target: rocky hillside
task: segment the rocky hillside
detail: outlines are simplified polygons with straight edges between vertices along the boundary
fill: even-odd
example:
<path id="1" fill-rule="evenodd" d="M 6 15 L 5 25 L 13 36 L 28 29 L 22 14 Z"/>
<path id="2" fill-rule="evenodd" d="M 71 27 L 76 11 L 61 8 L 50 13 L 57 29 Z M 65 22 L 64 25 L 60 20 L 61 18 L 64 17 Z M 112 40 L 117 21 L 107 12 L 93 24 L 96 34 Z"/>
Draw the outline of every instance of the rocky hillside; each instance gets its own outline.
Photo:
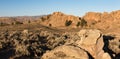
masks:
<path id="1" fill-rule="evenodd" d="M 120 11 L 118 10 L 119 11 L 114 11 L 109 13 L 107 12 L 102 13 L 96 12 L 90 12 L 86 13 L 86 15 L 82 17 L 72 16 L 74 15 L 69 15 L 59 12 L 55 12 L 51 14 L 43 16 L 29 17 L 0 17 L 0 59 L 120 59 L 120 16 Z"/>
<path id="2" fill-rule="evenodd" d="M 16 17 L 0 17 L 0 26 L 5 26 L 5 25 L 28 24 L 29 23 L 35 22 L 36 20 L 39 20 L 42 16 L 16 16 Z M 44 16 L 44 15 L 43 15 Z"/>
<path id="3" fill-rule="evenodd" d="M 40 23 L 46 26 L 55 27 L 59 28 L 64 27 L 79 28 L 85 27 L 88 28 L 95 28 L 103 30 L 106 30 L 106 28 L 108 32 L 109 31 L 115 32 L 114 29 L 115 27 L 117 31 L 120 30 L 119 28 L 120 26 L 120 19 L 119 21 L 120 17 L 120 11 L 118 10 L 119 11 L 114 11 L 107 13 L 109 12 L 102 12 L 104 13 L 96 12 L 90 12 L 86 13 L 83 17 L 79 17 L 71 15 L 69 15 L 59 12 L 55 12 L 46 16 L 42 17 L 41 20 L 40 22 L 39 20 Z"/>
<path id="4" fill-rule="evenodd" d="M 120 10 L 116 11 L 114 11 L 109 13 L 107 12 L 102 13 L 96 12 L 90 12 L 86 13 L 86 15 L 82 17 L 87 21 L 89 27 L 101 29 L 106 30 L 107 28 L 107 31 L 113 31 L 113 33 L 115 28 L 118 32 L 120 25 Z"/>
<path id="5" fill-rule="evenodd" d="M 49 15 L 48 17 L 47 15 L 45 22 L 44 20 L 44 25 L 55 27 L 63 27 L 67 26 L 76 27 L 77 23 L 80 22 L 81 19 L 82 18 L 71 15 L 67 15 L 63 13 L 59 12 L 54 12 L 54 13 Z M 69 24 L 66 24 L 67 23 Z"/>
<path id="6" fill-rule="evenodd" d="M 107 12 L 100 13 L 98 12 L 90 12 L 86 13 L 86 15 L 82 17 L 88 21 L 92 20 L 97 22 L 102 21 L 109 21 L 113 20 L 114 21 L 118 19 L 120 19 L 120 10 L 116 11 L 113 11 L 109 13 Z"/>

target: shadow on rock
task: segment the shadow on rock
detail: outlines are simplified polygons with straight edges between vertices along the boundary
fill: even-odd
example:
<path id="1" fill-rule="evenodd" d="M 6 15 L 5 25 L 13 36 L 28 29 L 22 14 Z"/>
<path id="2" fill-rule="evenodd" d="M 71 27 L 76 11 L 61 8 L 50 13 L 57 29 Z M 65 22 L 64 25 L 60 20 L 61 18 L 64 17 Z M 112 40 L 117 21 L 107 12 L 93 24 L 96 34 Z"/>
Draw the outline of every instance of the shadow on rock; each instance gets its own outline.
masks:
<path id="1" fill-rule="evenodd" d="M 14 49 L 8 49 L 10 50 L 7 49 L 5 50 L 0 51 L 0 59 L 8 59 L 12 56 L 14 55 L 15 51 Z"/>
<path id="2" fill-rule="evenodd" d="M 115 58 L 116 59 L 120 59 L 120 54 L 117 54 Z"/>

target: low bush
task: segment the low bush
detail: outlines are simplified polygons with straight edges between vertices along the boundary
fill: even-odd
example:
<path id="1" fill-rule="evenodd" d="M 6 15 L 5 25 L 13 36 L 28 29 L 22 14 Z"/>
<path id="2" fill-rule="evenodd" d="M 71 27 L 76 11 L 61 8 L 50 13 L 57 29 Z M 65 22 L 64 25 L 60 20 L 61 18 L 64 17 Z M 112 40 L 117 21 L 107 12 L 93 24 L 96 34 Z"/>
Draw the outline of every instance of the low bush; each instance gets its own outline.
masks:
<path id="1" fill-rule="evenodd" d="M 73 23 L 72 22 L 70 19 L 69 21 L 67 20 L 66 19 L 65 26 L 69 26 Z"/>

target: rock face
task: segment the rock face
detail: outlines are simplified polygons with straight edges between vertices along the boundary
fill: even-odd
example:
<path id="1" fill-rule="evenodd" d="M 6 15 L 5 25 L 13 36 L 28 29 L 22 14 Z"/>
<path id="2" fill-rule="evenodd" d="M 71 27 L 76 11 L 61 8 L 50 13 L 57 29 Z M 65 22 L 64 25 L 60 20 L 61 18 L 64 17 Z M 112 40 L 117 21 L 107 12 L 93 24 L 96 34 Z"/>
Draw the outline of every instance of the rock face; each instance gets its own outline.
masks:
<path id="1" fill-rule="evenodd" d="M 109 22 L 110 21 L 114 21 L 118 19 L 120 19 L 120 15 L 119 17 L 120 13 L 120 10 L 116 11 L 114 11 L 110 13 L 106 12 L 102 13 L 96 12 L 90 12 L 86 13 L 86 15 L 82 17 L 86 20 L 89 21 L 94 21 L 98 22 L 103 21 Z"/>
<path id="2" fill-rule="evenodd" d="M 86 20 L 89 21 L 99 21 L 101 17 L 101 13 L 96 13 L 98 12 L 94 13 L 96 12 L 88 12 L 88 14 L 87 12 L 85 16 L 82 17 Z"/>
<path id="3" fill-rule="evenodd" d="M 104 30 L 109 29 L 107 31 L 111 30 L 112 31 L 115 29 L 113 28 L 117 28 L 117 30 L 120 24 L 120 19 L 119 21 L 120 17 L 119 14 L 120 16 L 120 10 L 117 11 L 114 11 L 109 13 L 107 12 L 100 13 L 98 12 L 90 12 L 86 13 L 86 15 L 82 17 L 82 18 L 86 20 L 89 27 L 97 28 L 98 29 L 102 29 Z M 103 26 L 103 24 L 104 24 L 104 25 Z"/>
<path id="4" fill-rule="evenodd" d="M 83 50 L 77 47 L 72 46 L 68 46 L 62 45 L 64 46 L 60 46 L 51 51 L 45 53 L 42 57 L 42 59 L 89 59 L 89 58 L 86 52 Z"/>

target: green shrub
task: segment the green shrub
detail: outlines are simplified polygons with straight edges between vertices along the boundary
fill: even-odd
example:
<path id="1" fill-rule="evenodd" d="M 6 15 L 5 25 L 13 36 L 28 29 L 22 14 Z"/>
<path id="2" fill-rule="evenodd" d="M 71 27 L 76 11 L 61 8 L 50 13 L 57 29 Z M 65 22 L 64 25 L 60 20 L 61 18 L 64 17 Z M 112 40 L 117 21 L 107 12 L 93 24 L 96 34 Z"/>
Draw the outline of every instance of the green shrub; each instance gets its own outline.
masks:
<path id="1" fill-rule="evenodd" d="M 22 22 L 16 21 L 15 20 L 14 25 L 19 24 L 24 24 Z"/>
<path id="2" fill-rule="evenodd" d="M 28 19 L 28 23 L 31 23 L 30 19 L 29 21 Z"/>
<path id="3" fill-rule="evenodd" d="M 81 19 L 81 24 L 80 22 L 81 27 L 87 26 L 87 21 L 86 21 L 83 19 Z"/>
<path id="4" fill-rule="evenodd" d="M 72 22 L 70 19 L 69 21 L 67 20 L 66 19 L 65 26 L 69 26 L 73 23 Z"/>
<path id="5" fill-rule="evenodd" d="M 80 26 L 81 23 L 79 21 L 76 26 L 78 26 L 76 27 Z"/>

